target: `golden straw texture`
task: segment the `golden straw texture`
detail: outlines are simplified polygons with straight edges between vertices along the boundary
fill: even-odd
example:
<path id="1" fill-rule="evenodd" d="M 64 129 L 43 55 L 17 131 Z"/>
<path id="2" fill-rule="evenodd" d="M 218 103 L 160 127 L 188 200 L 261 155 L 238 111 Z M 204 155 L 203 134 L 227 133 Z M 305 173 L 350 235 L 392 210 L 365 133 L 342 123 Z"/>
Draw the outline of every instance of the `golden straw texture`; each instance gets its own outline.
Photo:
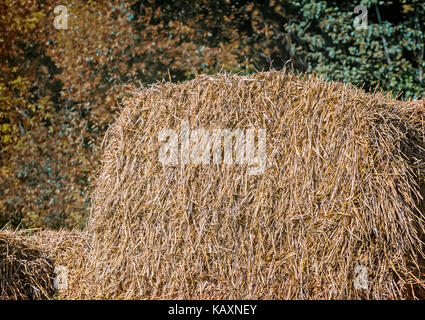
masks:
<path id="1" fill-rule="evenodd" d="M 93 197 L 93 209 L 88 231 L 93 235 L 92 250 L 87 261 L 91 288 L 86 298 L 144 299 L 384 299 L 417 298 L 424 284 L 423 265 L 424 216 L 421 210 L 424 172 L 424 113 L 417 101 L 401 102 L 381 93 L 369 94 L 350 85 L 324 82 L 320 79 L 272 71 L 249 76 L 221 75 L 216 77 L 202 76 L 181 84 L 161 83 L 142 90 L 134 89 L 119 117 L 105 136 L 105 150 Z M 267 129 L 267 167 L 263 175 L 249 176 L 245 165 L 205 165 L 183 164 L 164 166 L 157 160 L 161 144 L 157 136 L 162 129 L 179 130 L 186 119 L 192 129 Z M 354 269 L 360 265 L 367 269 L 367 287 L 355 289 Z"/>

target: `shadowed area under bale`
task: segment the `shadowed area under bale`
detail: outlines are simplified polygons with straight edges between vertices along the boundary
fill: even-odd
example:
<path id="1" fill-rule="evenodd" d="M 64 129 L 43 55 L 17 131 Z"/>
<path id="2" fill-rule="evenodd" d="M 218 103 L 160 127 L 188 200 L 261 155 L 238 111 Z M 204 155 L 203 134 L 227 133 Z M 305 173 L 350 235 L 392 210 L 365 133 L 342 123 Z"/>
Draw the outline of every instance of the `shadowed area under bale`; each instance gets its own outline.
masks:
<path id="1" fill-rule="evenodd" d="M 424 287 L 423 262 L 424 220 L 420 188 L 424 180 L 425 161 L 424 143 L 425 131 L 424 113 L 417 101 L 401 102 L 381 93 L 369 94 L 352 86 L 278 72 L 267 72 L 249 76 L 221 75 L 216 77 L 202 76 L 182 84 L 161 83 L 142 90 L 134 89 L 119 117 L 106 134 L 102 165 L 93 195 L 93 209 L 88 231 L 93 235 L 92 250 L 87 262 L 90 290 L 76 298 L 152 299 L 391 299 L 418 298 L 416 288 Z M 171 129 L 180 134 L 186 120 L 191 130 L 201 128 L 211 133 L 214 129 L 265 129 L 267 162 L 264 174 L 248 175 L 248 165 L 204 164 L 185 163 L 179 146 L 177 163 L 163 166 L 158 157 L 164 142 L 159 141 L 160 130 Z"/>

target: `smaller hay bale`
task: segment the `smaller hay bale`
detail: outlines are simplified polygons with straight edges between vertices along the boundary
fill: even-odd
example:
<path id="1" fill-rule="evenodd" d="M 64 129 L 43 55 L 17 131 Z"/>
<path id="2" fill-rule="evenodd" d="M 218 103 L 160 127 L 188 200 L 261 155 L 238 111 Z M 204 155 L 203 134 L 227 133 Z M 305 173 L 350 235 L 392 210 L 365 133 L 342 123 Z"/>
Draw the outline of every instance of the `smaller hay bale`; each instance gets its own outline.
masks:
<path id="1" fill-rule="evenodd" d="M 0 299 L 18 300 L 25 299 L 50 299 L 54 298 L 65 299 L 73 299 L 90 289 L 90 285 L 86 282 L 85 270 L 83 264 L 87 257 L 89 238 L 87 233 L 75 230 L 71 231 L 62 230 L 58 231 L 42 231 L 30 230 L 20 231 L 2 230 L 0 234 Z"/>
<path id="2" fill-rule="evenodd" d="M 16 232 L 4 230 L 0 232 L 0 299 L 4 300 L 21 299 L 31 299 L 36 300 L 43 299 L 47 299 L 54 294 L 53 279 L 53 263 L 44 250 L 30 241 L 26 234 L 22 232 Z"/>

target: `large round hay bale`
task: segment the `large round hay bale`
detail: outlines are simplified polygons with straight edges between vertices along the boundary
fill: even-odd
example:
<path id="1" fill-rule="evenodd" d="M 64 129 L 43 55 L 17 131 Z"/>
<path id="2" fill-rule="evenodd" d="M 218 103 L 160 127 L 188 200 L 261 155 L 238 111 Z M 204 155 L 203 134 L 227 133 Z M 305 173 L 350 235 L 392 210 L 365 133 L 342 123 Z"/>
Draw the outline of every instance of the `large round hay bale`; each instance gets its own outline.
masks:
<path id="1" fill-rule="evenodd" d="M 204 76 L 179 84 L 161 83 L 142 90 L 134 89 L 119 117 L 107 133 L 101 168 L 93 195 L 93 212 L 88 226 L 93 238 L 92 250 L 87 263 L 90 274 L 91 291 L 81 297 L 99 298 L 280 299 L 292 298 L 299 299 L 386 299 L 410 297 L 422 283 L 424 221 L 421 191 L 425 167 L 423 111 L 413 102 L 402 103 L 380 93 L 369 94 L 352 86 L 278 72 L 267 72 L 249 76 L 223 75 L 215 77 Z M 260 146 L 260 128 L 266 131 L 265 150 L 267 162 L 264 170 L 251 171 L 254 165 L 236 159 L 243 148 L 233 152 L 233 163 L 221 152 L 221 163 L 210 150 L 208 161 L 197 165 L 199 158 L 194 152 L 200 132 L 212 134 L 216 129 L 241 130 L 247 137 L 254 132 L 254 145 Z M 187 124 L 193 130 L 203 128 L 193 136 L 195 143 L 187 145 Z"/>

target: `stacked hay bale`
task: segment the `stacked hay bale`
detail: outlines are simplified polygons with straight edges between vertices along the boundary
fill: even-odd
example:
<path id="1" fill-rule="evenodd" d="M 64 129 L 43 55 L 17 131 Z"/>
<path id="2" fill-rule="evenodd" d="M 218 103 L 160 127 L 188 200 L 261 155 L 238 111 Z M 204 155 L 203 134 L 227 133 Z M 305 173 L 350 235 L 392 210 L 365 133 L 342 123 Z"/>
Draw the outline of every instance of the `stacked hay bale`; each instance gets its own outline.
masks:
<path id="1" fill-rule="evenodd" d="M 423 267 L 424 215 L 421 209 L 425 164 L 424 141 L 425 133 L 423 113 L 414 102 L 400 102 L 380 93 L 370 94 L 348 85 L 325 82 L 315 77 L 307 78 L 281 72 L 267 72 L 249 76 L 223 75 L 216 77 L 203 76 L 181 84 L 164 83 L 133 91 L 118 119 L 107 133 L 102 166 L 93 195 L 93 212 L 88 226 L 93 240 L 87 263 L 89 290 L 82 290 L 77 298 L 146 299 L 186 298 L 191 299 L 393 299 L 412 297 L 424 283 Z M 184 149 L 179 140 L 178 161 L 166 166 L 158 158 L 164 143 L 159 137 L 161 130 L 175 130 L 181 136 L 186 122 L 191 130 L 202 128 L 209 132 L 219 129 L 265 129 L 267 164 L 263 174 L 250 175 L 246 164 L 194 164 L 180 152 Z"/>
<path id="2" fill-rule="evenodd" d="M 53 282 L 53 266 L 52 262 L 44 251 L 39 247 L 34 245 L 25 234 L 8 231 L 0 231 L 0 300 L 9 299 L 45 299 L 49 297 L 54 293 Z"/>
<path id="3" fill-rule="evenodd" d="M 83 265 L 88 252 L 89 244 L 89 237 L 87 233 L 76 231 L 47 231 L 31 230 L 14 232 L 10 230 L 0 230 L 0 299 L 49 299 L 53 298 L 66 299 L 72 299 L 77 295 L 75 291 L 89 286 L 85 281 Z"/>

